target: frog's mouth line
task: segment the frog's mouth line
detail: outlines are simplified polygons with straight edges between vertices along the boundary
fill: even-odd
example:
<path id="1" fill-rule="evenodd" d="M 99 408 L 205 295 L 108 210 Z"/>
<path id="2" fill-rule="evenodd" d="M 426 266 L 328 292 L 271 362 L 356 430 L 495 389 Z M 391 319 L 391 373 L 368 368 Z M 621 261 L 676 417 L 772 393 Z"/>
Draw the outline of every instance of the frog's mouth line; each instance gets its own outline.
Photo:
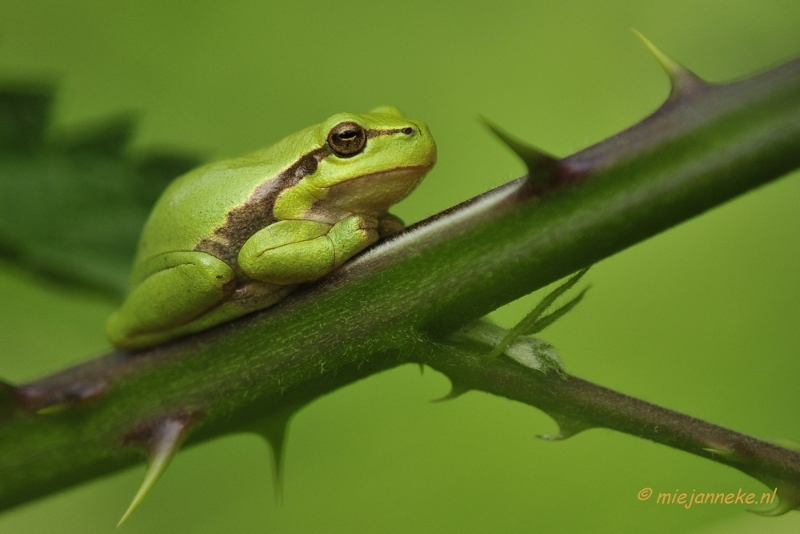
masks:
<path id="1" fill-rule="evenodd" d="M 433 163 L 426 165 L 421 165 L 403 166 L 392 169 L 366 174 L 343 183 L 332 186 L 329 189 L 337 187 L 337 185 L 345 185 L 356 182 L 360 184 L 369 183 L 376 180 L 384 180 L 387 176 L 400 175 L 412 175 L 416 176 L 420 179 L 433 167 Z"/>

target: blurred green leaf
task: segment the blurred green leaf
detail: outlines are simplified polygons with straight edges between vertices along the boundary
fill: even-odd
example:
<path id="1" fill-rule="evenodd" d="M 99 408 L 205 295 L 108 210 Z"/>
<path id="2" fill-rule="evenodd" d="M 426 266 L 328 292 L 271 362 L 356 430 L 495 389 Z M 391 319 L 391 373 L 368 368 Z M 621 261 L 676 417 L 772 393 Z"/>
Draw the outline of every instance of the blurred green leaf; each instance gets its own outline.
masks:
<path id="1" fill-rule="evenodd" d="M 52 88 L 41 85 L 0 85 L 0 256 L 61 285 L 97 291 L 113 298 L 120 298 L 124 292 L 139 233 L 155 200 L 170 181 L 198 164 L 199 157 L 175 151 L 151 151 L 133 155 L 126 149 L 135 130 L 135 118 L 131 115 L 122 115 L 46 136 L 53 95 Z"/>
<path id="2" fill-rule="evenodd" d="M 38 148 L 42 143 L 50 117 L 54 92 L 53 86 L 46 83 L 5 83 L 0 86 L 0 151 L 16 151 L 21 152 Z"/>

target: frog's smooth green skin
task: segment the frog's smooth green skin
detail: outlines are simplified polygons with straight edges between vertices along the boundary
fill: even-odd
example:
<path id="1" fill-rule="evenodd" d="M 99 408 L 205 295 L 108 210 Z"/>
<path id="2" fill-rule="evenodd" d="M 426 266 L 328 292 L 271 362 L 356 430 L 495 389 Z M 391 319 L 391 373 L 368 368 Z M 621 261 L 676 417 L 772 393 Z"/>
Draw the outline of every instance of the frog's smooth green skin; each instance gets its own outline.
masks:
<path id="1" fill-rule="evenodd" d="M 199 331 L 277 303 L 298 285 L 323 277 L 382 236 L 402 228 L 402 222 L 386 210 L 409 194 L 436 162 L 436 146 L 426 124 L 406 118 L 398 109 L 386 106 L 363 114 L 341 113 L 251 154 L 206 165 L 177 178 L 159 198 L 144 228 L 132 272 L 129 293 L 120 308 L 107 321 L 107 334 L 118 348 L 144 348 Z"/>

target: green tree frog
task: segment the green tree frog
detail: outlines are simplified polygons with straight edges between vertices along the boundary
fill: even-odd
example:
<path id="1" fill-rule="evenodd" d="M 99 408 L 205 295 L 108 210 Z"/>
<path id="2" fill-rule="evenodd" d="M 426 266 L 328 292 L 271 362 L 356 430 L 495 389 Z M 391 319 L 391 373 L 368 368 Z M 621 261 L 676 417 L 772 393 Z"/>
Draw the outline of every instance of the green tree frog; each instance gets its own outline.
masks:
<path id="1" fill-rule="evenodd" d="M 386 105 L 364 114 L 340 113 L 315 126 L 308 127 L 268 147 L 246 155 L 205 165 L 180 177 L 170 184 L 156 203 L 144 227 L 133 266 L 129 291 L 121 307 L 110 316 L 105 330 L 115 347 L 134 349 L 148 347 L 203 330 L 277 303 L 300 284 L 322 278 L 378 239 L 402 228 L 402 222 L 386 210 L 409 194 L 436 162 L 436 145 L 425 123 L 407 118 L 397 109 Z"/>

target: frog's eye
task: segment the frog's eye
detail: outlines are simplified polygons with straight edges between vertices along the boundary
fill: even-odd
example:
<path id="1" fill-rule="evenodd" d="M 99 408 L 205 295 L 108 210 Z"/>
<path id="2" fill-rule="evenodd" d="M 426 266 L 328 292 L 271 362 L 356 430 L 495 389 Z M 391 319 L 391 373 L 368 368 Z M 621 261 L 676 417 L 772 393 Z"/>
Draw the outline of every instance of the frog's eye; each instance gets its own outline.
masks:
<path id="1" fill-rule="evenodd" d="M 327 141 L 331 148 L 338 156 L 345 157 L 354 156 L 363 150 L 366 144 L 367 138 L 367 134 L 363 127 L 353 122 L 343 122 L 332 128 L 328 135 Z"/>

